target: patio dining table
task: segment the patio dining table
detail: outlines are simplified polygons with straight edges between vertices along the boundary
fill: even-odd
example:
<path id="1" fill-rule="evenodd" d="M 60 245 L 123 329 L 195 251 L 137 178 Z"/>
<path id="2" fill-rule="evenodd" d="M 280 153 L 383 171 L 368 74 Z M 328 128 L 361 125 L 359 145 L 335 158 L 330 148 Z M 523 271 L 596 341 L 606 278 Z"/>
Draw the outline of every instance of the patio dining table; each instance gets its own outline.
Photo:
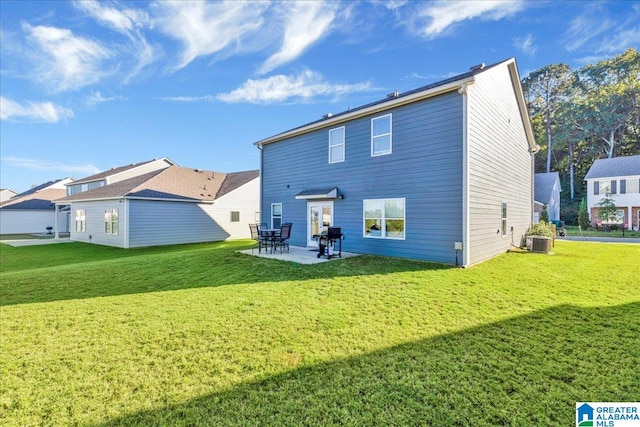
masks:
<path id="1" fill-rule="evenodd" d="M 263 238 L 267 246 L 271 245 L 271 252 L 273 253 L 275 249 L 275 244 L 276 240 L 280 235 L 280 228 L 274 228 L 270 229 L 260 229 L 259 231 L 261 239 Z"/>

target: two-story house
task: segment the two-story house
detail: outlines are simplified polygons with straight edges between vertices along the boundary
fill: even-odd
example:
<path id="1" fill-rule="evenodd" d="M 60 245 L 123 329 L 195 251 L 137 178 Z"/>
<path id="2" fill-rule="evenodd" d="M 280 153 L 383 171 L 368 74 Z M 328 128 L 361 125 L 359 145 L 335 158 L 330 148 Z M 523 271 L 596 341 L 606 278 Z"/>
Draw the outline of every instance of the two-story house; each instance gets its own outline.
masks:
<path id="1" fill-rule="evenodd" d="M 173 164 L 124 179 L 112 180 L 107 184 L 72 194 L 57 201 L 57 205 L 70 205 L 72 225 L 70 231 L 70 240 L 124 248 L 128 248 L 238 239 L 251 237 L 248 224 L 256 222 L 256 213 L 259 209 L 259 170 L 231 173 L 225 173 L 182 167 Z M 92 179 L 84 179 L 79 182 L 99 182 Z"/>
<path id="2" fill-rule="evenodd" d="M 342 228 L 345 251 L 426 260 L 468 266 L 490 258 L 520 244 L 533 219 L 533 157 L 537 149 L 527 111 L 515 58 L 488 66 L 479 65 L 460 75 L 403 93 L 394 92 L 384 99 L 336 114 L 327 114 L 321 119 L 256 142 L 261 154 L 261 220 L 276 228 L 283 222 L 293 222 L 290 244 L 298 246 L 318 247 L 314 235 L 329 225 Z"/>
<path id="3" fill-rule="evenodd" d="M 558 172 L 551 172 L 549 173 L 537 173 L 534 177 L 534 199 L 535 203 L 534 208 L 534 221 L 536 224 L 539 220 L 540 214 L 546 205 L 549 221 L 560 220 L 560 194 L 561 190 L 559 176 Z"/>
<path id="4" fill-rule="evenodd" d="M 598 215 L 598 205 L 606 195 L 610 194 L 617 208 L 618 216 L 617 222 L 624 225 L 629 230 L 640 230 L 640 155 L 635 156 L 619 157 L 595 160 L 585 177 L 587 184 L 587 205 L 592 226 L 602 222 Z"/>

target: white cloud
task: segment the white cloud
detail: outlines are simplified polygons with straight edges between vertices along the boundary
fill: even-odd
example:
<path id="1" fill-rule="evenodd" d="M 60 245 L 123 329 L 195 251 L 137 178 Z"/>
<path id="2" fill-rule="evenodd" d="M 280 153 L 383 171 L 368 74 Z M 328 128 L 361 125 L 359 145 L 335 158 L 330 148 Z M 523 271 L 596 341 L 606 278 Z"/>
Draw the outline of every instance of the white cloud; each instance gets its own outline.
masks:
<path id="1" fill-rule="evenodd" d="M 7 98 L 0 97 L 0 119 L 10 121 L 41 122 L 55 123 L 59 121 L 75 117 L 72 110 L 54 104 L 50 102 L 28 102 L 24 105 Z"/>
<path id="2" fill-rule="evenodd" d="M 166 97 L 162 97 L 154 98 L 165 101 L 178 102 L 186 102 L 184 103 L 193 102 L 207 102 L 211 103 L 215 102 L 215 97 L 211 95 L 206 95 L 197 97 L 190 96 L 186 96 Z"/>
<path id="3" fill-rule="evenodd" d="M 528 55 L 531 56 L 535 55 L 536 51 L 537 51 L 537 47 L 534 43 L 534 39 L 532 34 L 528 34 L 524 37 L 520 37 L 513 39 L 513 46 Z"/>
<path id="4" fill-rule="evenodd" d="M 283 2 L 284 12 L 287 16 L 284 31 L 282 45 L 279 51 L 268 58 L 259 70 L 259 74 L 265 74 L 280 66 L 293 60 L 298 57 L 313 44 L 327 34 L 332 23 L 336 17 L 338 7 L 338 3 L 328 3 L 320 1 L 306 1 L 302 2 Z"/>
<path id="5" fill-rule="evenodd" d="M 168 36 L 181 41 L 184 47 L 179 61 L 173 70 L 178 70 L 185 67 L 196 58 L 222 52 L 226 50 L 242 50 L 243 38 L 258 30 L 264 24 L 263 12 L 270 4 L 265 2 L 246 2 L 236 1 L 207 3 L 200 1 L 182 1 L 180 2 L 158 2 L 153 5 L 154 15 L 153 21 L 157 29 Z"/>
<path id="6" fill-rule="evenodd" d="M 106 102 L 123 101 L 127 99 L 126 97 L 117 95 L 104 97 L 99 91 L 95 91 L 89 95 L 85 101 L 86 104 L 90 106 L 94 106 L 98 104 Z"/>
<path id="7" fill-rule="evenodd" d="M 568 51 L 576 51 L 587 47 L 593 57 L 600 57 L 623 52 L 626 48 L 635 46 L 640 43 L 640 7 L 633 7 L 634 12 L 623 17 L 612 18 L 606 7 L 606 3 L 594 3 L 586 6 L 581 14 L 572 19 L 567 30 L 564 35 L 563 40 Z"/>
<path id="8" fill-rule="evenodd" d="M 140 10 L 127 8 L 120 10 L 113 7 L 105 6 L 105 4 L 94 0 L 83 0 L 74 2 L 75 7 L 83 11 L 95 19 L 100 23 L 126 36 L 129 40 L 131 44 L 130 54 L 136 58 L 136 64 L 130 73 L 124 80 L 126 81 L 130 78 L 136 75 L 147 65 L 153 62 L 157 56 L 156 51 L 147 41 L 142 30 L 150 25 L 150 19 L 147 12 Z"/>
<path id="9" fill-rule="evenodd" d="M 249 79 L 241 87 L 230 92 L 217 95 L 217 99 L 222 102 L 233 103 L 243 102 L 257 104 L 277 103 L 293 100 L 304 100 L 308 101 L 315 97 L 330 97 L 335 98 L 350 93 L 374 90 L 370 82 L 351 84 L 332 84 L 325 82 L 323 76 L 310 70 L 306 70 L 296 76 L 278 75 L 258 80 Z"/>
<path id="10" fill-rule="evenodd" d="M 134 9 L 125 9 L 119 10 L 108 6 L 95 0 L 85 0 L 79 1 L 75 0 L 74 6 L 115 30 L 124 34 L 131 34 L 135 29 L 149 24 L 149 18 L 147 13 L 143 11 Z"/>
<path id="11" fill-rule="evenodd" d="M 82 176 L 87 176 L 96 174 L 100 172 L 98 168 L 91 164 L 83 165 L 73 165 L 54 162 L 47 160 L 29 159 L 10 156 L 8 157 L 3 157 L 2 161 L 12 166 L 28 169 L 51 171 L 56 171 L 66 173 L 73 173 L 82 174 Z"/>
<path id="12" fill-rule="evenodd" d="M 524 2 L 520 0 L 511 0 L 507 1 L 497 0 L 483 0 L 481 1 L 456 1 L 452 2 L 440 1 L 433 3 L 416 3 L 419 5 L 417 10 L 411 12 L 413 16 L 409 16 L 407 21 L 414 32 L 418 35 L 431 39 L 443 33 L 453 25 L 459 22 L 477 18 L 484 20 L 498 20 L 513 15 L 522 10 L 525 6 Z"/>
<path id="13" fill-rule="evenodd" d="M 101 44 L 85 38 L 74 36 L 70 30 L 46 26 L 32 26 L 27 23 L 23 23 L 23 29 L 27 34 L 28 39 L 35 45 L 36 50 L 30 53 L 31 59 L 35 65 L 34 73 L 37 80 L 54 91 L 58 92 L 70 90 L 76 90 L 96 82 L 114 71 L 107 71 L 102 68 L 103 62 L 114 54 Z"/>

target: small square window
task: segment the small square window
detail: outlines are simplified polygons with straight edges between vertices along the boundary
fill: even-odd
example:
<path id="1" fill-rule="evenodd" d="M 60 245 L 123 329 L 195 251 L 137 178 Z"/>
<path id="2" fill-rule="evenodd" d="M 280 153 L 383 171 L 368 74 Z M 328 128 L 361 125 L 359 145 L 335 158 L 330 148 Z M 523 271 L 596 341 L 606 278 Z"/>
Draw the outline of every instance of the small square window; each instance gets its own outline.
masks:
<path id="1" fill-rule="evenodd" d="M 231 211 L 231 222 L 239 222 L 240 220 L 240 212 L 238 211 Z"/>

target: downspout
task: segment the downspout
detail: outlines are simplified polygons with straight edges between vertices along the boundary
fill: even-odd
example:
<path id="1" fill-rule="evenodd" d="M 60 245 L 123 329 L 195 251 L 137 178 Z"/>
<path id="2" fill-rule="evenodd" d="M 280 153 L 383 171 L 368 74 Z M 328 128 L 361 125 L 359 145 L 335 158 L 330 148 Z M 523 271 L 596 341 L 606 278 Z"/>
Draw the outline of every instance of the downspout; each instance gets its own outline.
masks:
<path id="1" fill-rule="evenodd" d="M 59 205 L 56 203 L 54 203 L 54 239 L 59 239 L 58 221 L 59 209 Z"/>
<path id="2" fill-rule="evenodd" d="M 470 81 L 462 84 L 458 90 L 462 97 L 463 104 L 462 109 L 463 116 L 462 119 L 462 154 L 463 158 L 462 165 L 462 257 L 461 266 L 466 268 L 470 263 L 470 220 L 469 183 L 469 161 L 468 126 L 468 88 L 474 81 Z"/>
<path id="3" fill-rule="evenodd" d="M 530 201 L 531 207 L 530 226 L 534 225 L 535 205 L 535 154 L 539 151 L 540 147 L 536 144 L 533 148 L 530 148 L 531 158 L 531 188 Z"/>
<path id="4" fill-rule="evenodd" d="M 256 147 L 258 148 L 260 152 L 260 156 L 259 175 L 260 180 L 259 189 L 260 187 L 259 196 L 260 222 L 263 222 L 263 149 L 261 144 L 257 143 L 256 142 Z"/>

